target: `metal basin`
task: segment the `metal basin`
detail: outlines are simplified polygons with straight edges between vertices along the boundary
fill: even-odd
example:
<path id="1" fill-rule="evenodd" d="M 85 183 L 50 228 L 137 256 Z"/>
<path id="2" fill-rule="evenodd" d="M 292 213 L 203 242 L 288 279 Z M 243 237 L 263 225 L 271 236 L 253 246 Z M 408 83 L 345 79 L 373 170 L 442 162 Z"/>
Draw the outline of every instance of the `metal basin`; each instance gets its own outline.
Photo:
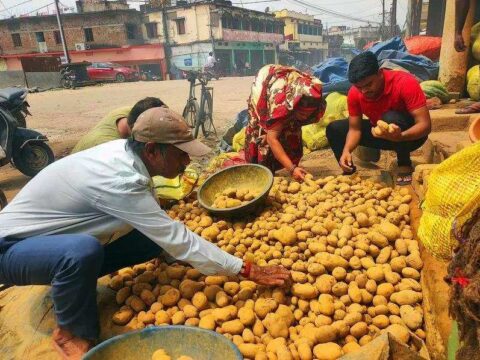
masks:
<path id="1" fill-rule="evenodd" d="M 173 360 L 183 355 L 189 356 L 196 360 L 241 360 L 243 358 L 237 347 L 225 337 L 215 332 L 199 328 L 184 326 L 162 326 L 160 327 L 151 327 L 121 335 L 109 339 L 93 348 L 84 356 L 83 360 L 151 360 L 153 353 L 160 348 L 164 349 Z"/>
<path id="2" fill-rule="evenodd" d="M 208 210 L 211 214 L 221 217 L 236 217 L 243 216 L 256 211 L 262 208 L 268 195 L 269 191 L 273 184 L 273 175 L 269 169 L 263 166 L 255 164 L 245 164 L 228 167 L 214 174 L 207 179 L 200 188 L 197 194 L 198 200 L 201 206 Z M 229 187 L 233 187 L 237 189 L 248 189 L 257 191 L 259 195 L 249 202 L 239 206 L 226 209 L 220 209 L 212 207 L 216 195 Z"/>

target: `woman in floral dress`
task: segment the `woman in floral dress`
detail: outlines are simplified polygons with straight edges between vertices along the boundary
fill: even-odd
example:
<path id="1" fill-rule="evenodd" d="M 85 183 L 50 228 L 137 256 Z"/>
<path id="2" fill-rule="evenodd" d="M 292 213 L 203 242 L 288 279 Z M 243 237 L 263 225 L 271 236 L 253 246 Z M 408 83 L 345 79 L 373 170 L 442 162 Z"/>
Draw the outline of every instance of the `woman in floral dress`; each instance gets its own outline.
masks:
<path id="1" fill-rule="evenodd" d="M 322 84 L 319 80 L 292 67 L 277 65 L 267 65 L 260 69 L 251 90 L 251 94 L 248 102 L 249 122 L 246 128 L 245 155 L 247 163 L 256 163 L 266 166 L 273 172 L 283 168 L 287 169 L 296 180 L 301 181 L 305 178 L 306 172 L 303 168 L 299 167 L 299 163 L 303 155 L 302 136 L 301 127 L 319 121 L 323 115 L 325 108 L 325 102 L 322 98 Z"/>

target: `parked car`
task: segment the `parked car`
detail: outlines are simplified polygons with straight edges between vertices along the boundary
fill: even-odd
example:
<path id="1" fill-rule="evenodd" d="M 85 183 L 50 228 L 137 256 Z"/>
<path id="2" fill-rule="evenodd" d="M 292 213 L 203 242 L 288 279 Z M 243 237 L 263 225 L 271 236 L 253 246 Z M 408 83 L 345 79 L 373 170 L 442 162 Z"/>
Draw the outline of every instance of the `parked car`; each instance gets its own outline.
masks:
<path id="1" fill-rule="evenodd" d="M 107 81 L 107 80 L 119 82 L 131 81 L 135 81 L 139 80 L 139 73 L 133 69 L 119 64 L 108 62 L 99 62 L 93 63 L 87 68 L 88 75 L 91 80 L 98 81 Z"/>

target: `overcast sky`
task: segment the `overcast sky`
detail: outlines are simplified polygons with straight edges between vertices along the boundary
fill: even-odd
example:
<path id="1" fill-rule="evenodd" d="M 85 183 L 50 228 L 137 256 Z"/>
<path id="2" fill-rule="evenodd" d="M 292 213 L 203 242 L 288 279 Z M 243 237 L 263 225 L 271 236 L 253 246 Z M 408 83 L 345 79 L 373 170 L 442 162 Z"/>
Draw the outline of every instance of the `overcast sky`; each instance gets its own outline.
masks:
<path id="1" fill-rule="evenodd" d="M 272 10 L 278 10 L 286 8 L 304 13 L 315 15 L 315 17 L 321 19 L 324 25 L 329 27 L 335 25 L 359 26 L 366 23 L 341 18 L 337 16 L 323 13 L 319 10 L 317 10 L 300 5 L 294 0 L 231 0 L 236 5 L 257 10 L 264 11 L 267 6 Z M 314 5 L 343 14 L 371 21 L 381 22 L 382 0 L 300 0 L 304 3 L 308 3 Z M 54 12 L 53 0 L 0 0 L 0 18 L 4 18 L 13 15 L 17 16 L 31 12 L 35 13 L 40 8 L 39 13 Z M 397 15 L 397 22 L 403 29 L 405 22 L 408 0 L 398 0 Z M 61 0 L 60 2 L 66 7 L 75 7 L 75 0 Z M 141 0 L 132 0 L 131 7 L 137 7 Z M 391 0 L 385 0 L 387 11 L 390 10 Z"/>

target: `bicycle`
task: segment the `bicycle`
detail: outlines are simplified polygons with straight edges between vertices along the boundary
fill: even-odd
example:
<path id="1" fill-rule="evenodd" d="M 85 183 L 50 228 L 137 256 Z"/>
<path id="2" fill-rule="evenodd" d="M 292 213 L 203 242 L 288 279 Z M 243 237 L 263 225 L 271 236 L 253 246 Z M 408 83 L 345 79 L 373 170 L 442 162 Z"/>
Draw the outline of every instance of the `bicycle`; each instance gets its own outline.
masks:
<path id="1" fill-rule="evenodd" d="M 206 138 L 213 134 L 217 135 L 217 133 L 213 123 L 213 87 L 207 87 L 208 81 L 207 77 L 202 73 L 194 71 L 189 71 L 187 74 L 187 79 L 190 83 L 189 97 L 182 114 L 187 124 L 192 128 L 194 128 L 194 137 L 197 138 L 201 127 L 204 138 Z M 201 89 L 200 106 L 198 103 L 195 94 L 195 87 L 201 85 Z M 199 80 L 199 84 L 195 84 L 197 79 Z"/>

